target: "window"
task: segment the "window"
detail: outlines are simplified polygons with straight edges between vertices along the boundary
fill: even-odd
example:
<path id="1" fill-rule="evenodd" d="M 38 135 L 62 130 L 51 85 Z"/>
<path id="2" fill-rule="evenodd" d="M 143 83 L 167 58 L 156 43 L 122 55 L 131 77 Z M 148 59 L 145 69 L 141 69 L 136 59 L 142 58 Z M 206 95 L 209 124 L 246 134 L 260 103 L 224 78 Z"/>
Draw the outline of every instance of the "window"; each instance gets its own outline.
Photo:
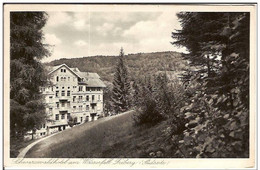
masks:
<path id="1" fill-rule="evenodd" d="M 66 69 L 64 69 L 65 74 L 66 73 Z"/>
<path id="2" fill-rule="evenodd" d="M 95 105 L 92 105 L 92 110 L 96 109 L 95 108 Z"/>
<path id="3" fill-rule="evenodd" d="M 70 117 L 70 113 L 67 113 L 67 119 L 71 118 Z"/>
<path id="4" fill-rule="evenodd" d="M 83 105 L 79 106 L 79 110 L 82 111 L 82 106 Z"/>
<path id="5" fill-rule="evenodd" d="M 79 101 L 82 101 L 82 96 L 79 96 Z"/>
<path id="6" fill-rule="evenodd" d="M 56 105 L 58 109 L 59 107 L 59 102 L 56 102 Z"/>
<path id="7" fill-rule="evenodd" d="M 57 75 L 56 79 L 57 83 L 59 81 L 59 77 Z"/>
<path id="8" fill-rule="evenodd" d="M 65 91 L 62 91 L 61 96 L 65 96 Z"/>
<path id="9" fill-rule="evenodd" d="M 92 91 L 95 91 L 97 89 L 93 88 L 92 87 Z"/>
<path id="10" fill-rule="evenodd" d="M 56 91 L 56 97 L 59 97 L 59 91 Z"/>
<path id="11" fill-rule="evenodd" d="M 52 114 L 53 110 L 53 108 L 49 108 L 49 114 Z"/>
<path id="12" fill-rule="evenodd" d="M 67 96 L 70 96 L 70 91 L 67 91 Z"/>
<path id="13" fill-rule="evenodd" d="M 89 105 L 86 105 L 86 109 L 88 112 L 89 108 Z"/>
<path id="14" fill-rule="evenodd" d="M 70 107 L 70 102 L 68 100 L 67 105 L 67 107 Z"/>
<path id="15" fill-rule="evenodd" d="M 63 77 L 61 77 L 61 81 L 63 81 Z"/>
<path id="16" fill-rule="evenodd" d="M 73 96 L 73 102 L 75 102 L 76 98 L 76 96 Z"/>
<path id="17" fill-rule="evenodd" d="M 98 95 L 98 99 L 100 102 L 100 95 Z"/>
<path id="18" fill-rule="evenodd" d="M 66 77 L 64 77 L 64 81 L 66 81 Z"/>
<path id="19" fill-rule="evenodd" d="M 95 95 L 92 95 L 92 101 L 96 100 L 95 99 Z"/>
<path id="20" fill-rule="evenodd" d="M 45 128 L 45 124 L 43 124 L 43 128 Z"/>
<path id="21" fill-rule="evenodd" d="M 86 101 L 89 101 L 89 95 L 86 96 Z"/>
<path id="22" fill-rule="evenodd" d="M 61 107 L 65 107 L 65 102 L 61 102 Z"/>
<path id="23" fill-rule="evenodd" d="M 61 69 L 61 72 L 63 72 L 63 69 Z"/>
<path id="24" fill-rule="evenodd" d="M 64 86 L 61 88 L 64 89 Z"/>
<path id="25" fill-rule="evenodd" d="M 49 96 L 49 101 L 51 102 L 53 97 L 51 96 Z"/>
<path id="26" fill-rule="evenodd" d="M 55 120 L 59 120 L 59 114 L 56 114 L 55 119 Z"/>
<path id="27" fill-rule="evenodd" d="M 58 87 L 57 85 L 56 89 L 60 88 Z"/>
<path id="28" fill-rule="evenodd" d="M 65 114 L 63 113 L 62 112 L 61 119 L 65 119 Z"/>
<path id="29" fill-rule="evenodd" d="M 76 106 L 73 106 L 73 110 L 75 111 L 76 110 Z"/>
<path id="30" fill-rule="evenodd" d="M 79 91 L 82 91 L 83 87 L 82 89 L 82 86 L 79 86 Z"/>
<path id="31" fill-rule="evenodd" d="M 70 77 L 68 77 L 68 81 L 70 81 Z"/>
<path id="32" fill-rule="evenodd" d="M 70 89 L 70 86 L 68 86 L 68 89 Z"/>
<path id="33" fill-rule="evenodd" d="M 80 117 L 80 121 L 82 122 L 83 121 L 83 117 Z"/>

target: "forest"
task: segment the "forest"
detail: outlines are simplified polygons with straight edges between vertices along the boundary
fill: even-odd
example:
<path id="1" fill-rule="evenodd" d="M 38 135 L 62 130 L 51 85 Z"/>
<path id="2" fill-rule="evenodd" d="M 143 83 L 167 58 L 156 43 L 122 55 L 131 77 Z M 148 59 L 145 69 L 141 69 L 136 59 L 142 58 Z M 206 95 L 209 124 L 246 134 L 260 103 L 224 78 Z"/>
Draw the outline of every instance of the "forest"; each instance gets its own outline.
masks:
<path id="1" fill-rule="evenodd" d="M 182 60 L 183 53 L 174 52 L 170 51 L 164 52 L 144 53 L 130 54 L 124 55 L 124 59 L 130 73 L 129 75 L 131 80 L 133 80 L 137 77 L 141 77 L 144 75 L 153 75 L 159 72 L 164 71 L 168 71 L 174 73 L 181 71 L 187 64 L 188 61 Z M 108 84 L 112 84 L 114 72 L 115 72 L 115 65 L 117 61 L 118 56 L 90 56 L 92 57 L 87 57 L 67 59 L 63 59 L 55 60 L 44 65 L 51 66 L 59 65 L 64 63 L 71 67 L 78 67 L 80 71 L 87 72 L 95 72 L 99 74 L 102 79 Z"/>

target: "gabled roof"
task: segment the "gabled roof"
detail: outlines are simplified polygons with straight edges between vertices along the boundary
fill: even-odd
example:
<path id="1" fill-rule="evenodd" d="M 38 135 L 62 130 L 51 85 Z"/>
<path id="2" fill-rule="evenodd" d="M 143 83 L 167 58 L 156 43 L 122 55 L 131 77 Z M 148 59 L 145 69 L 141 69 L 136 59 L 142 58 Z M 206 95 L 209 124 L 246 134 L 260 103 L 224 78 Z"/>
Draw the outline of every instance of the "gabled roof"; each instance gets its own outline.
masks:
<path id="1" fill-rule="evenodd" d="M 64 66 L 74 74 L 78 77 L 82 79 L 82 80 L 83 81 L 78 83 L 84 84 L 88 87 L 106 87 L 106 86 L 100 78 L 100 77 L 97 73 L 87 72 L 82 72 L 77 68 L 71 68 L 66 65 L 67 64 L 63 64 L 61 65 L 60 65 L 52 67 L 51 71 L 47 74 L 51 74 L 58 69 Z"/>
<path id="2" fill-rule="evenodd" d="M 68 69 L 74 74 L 78 77 L 80 78 L 82 77 L 78 74 L 76 74 L 78 73 L 74 71 L 69 67 L 65 64 L 60 64 L 62 65 L 54 66 L 52 70 L 53 71 L 51 71 L 47 74 L 51 74 L 58 69 L 64 66 Z"/>

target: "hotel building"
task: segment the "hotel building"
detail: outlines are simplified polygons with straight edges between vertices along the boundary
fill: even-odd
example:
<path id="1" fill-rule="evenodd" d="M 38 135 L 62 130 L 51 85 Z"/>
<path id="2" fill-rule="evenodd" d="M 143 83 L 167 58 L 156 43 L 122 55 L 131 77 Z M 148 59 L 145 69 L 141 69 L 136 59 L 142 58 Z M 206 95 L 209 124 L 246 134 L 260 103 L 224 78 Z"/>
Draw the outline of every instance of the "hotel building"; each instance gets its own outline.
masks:
<path id="1" fill-rule="evenodd" d="M 71 117 L 76 124 L 81 124 L 85 122 L 97 120 L 99 116 L 103 116 L 103 90 L 106 86 L 102 81 L 97 73 L 82 72 L 77 68 L 70 68 L 65 64 L 61 64 L 63 65 L 55 66 L 50 68 L 50 72 L 48 73 L 50 82 L 48 86 L 41 88 L 41 91 L 45 98 L 47 117 L 46 123 L 41 125 L 41 129 L 36 131 L 36 137 L 38 137 L 50 134 L 70 128 L 68 124 L 68 119 Z"/>

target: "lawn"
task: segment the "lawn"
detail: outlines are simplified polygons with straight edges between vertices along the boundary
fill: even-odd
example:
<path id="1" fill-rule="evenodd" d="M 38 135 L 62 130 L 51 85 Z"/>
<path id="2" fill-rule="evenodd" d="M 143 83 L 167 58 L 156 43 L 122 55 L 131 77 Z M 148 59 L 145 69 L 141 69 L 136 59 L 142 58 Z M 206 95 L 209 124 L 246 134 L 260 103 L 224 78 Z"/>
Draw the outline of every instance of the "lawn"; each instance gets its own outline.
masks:
<path id="1" fill-rule="evenodd" d="M 107 157 L 112 158 L 121 158 L 126 157 L 130 158 L 149 157 L 149 153 L 159 151 L 165 152 L 165 142 L 163 142 L 162 132 L 165 127 L 163 123 L 152 128 L 140 127 L 135 127 L 132 117 L 134 111 L 117 116 L 104 118 L 94 122 L 86 123 L 63 132 L 47 139 L 37 144 L 27 153 L 26 157 L 62 158 L 103 158 Z"/>

